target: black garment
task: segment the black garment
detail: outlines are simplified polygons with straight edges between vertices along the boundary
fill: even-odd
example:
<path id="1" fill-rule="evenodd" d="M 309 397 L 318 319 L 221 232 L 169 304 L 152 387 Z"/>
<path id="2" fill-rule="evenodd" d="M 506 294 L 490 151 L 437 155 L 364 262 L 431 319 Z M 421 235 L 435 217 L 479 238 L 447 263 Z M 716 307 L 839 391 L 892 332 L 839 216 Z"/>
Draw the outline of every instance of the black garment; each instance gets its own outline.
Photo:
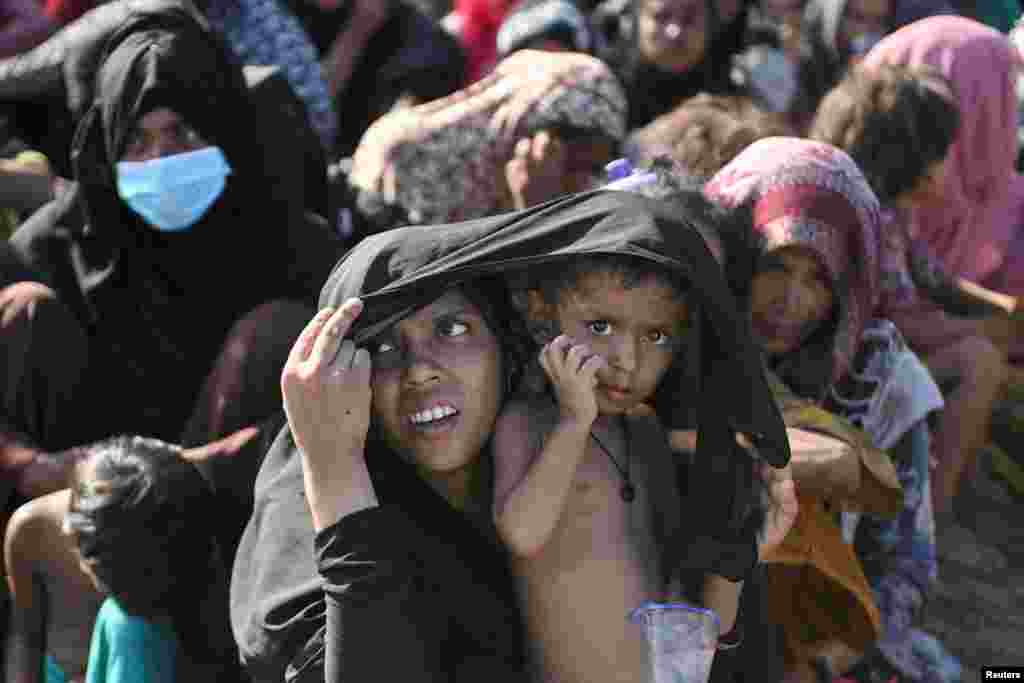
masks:
<path id="1" fill-rule="evenodd" d="M 0 108 L 9 119 L 11 127 L 35 148 L 45 153 L 58 176 L 71 177 L 71 170 L 68 152 L 77 122 L 92 102 L 92 80 L 97 64 L 89 61 L 79 62 L 80 73 L 65 73 L 72 55 L 89 53 L 98 59 L 100 49 L 113 32 L 130 21 L 148 15 L 157 16 L 182 5 L 182 0 L 121 0 L 102 4 L 67 25 L 40 45 L 26 52 L 0 61 Z"/>
<path id="2" fill-rule="evenodd" d="M 87 102 L 71 103 L 70 110 L 83 112 L 71 150 L 78 187 L 30 217 L 11 240 L 27 263 L 43 273 L 90 337 L 89 384 L 99 394 L 70 432 L 79 431 L 79 443 L 118 432 L 132 432 L 177 441 L 200 387 L 232 324 L 264 300 L 291 298 L 310 302 L 344 247 L 322 221 L 303 214 L 304 197 L 279 195 L 273 178 L 274 158 L 250 139 L 253 133 L 245 123 L 254 119 L 242 71 L 190 5 L 163 1 L 160 9 L 132 14 L 106 41 L 90 43 L 66 56 L 67 92 L 91 93 Z M 171 107 L 212 144 L 220 146 L 233 170 L 223 195 L 197 224 L 181 233 L 163 233 L 149 226 L 120 200 L 115 189 L 116 162 L 138 117 L 158 106 Z"/>
<path id="3" fill-rule="evenodd" d="M 286 427 L 267 456 L 257 482 L 255 510 L 236 557 L 232 588 L 232 622 L 242 655 L 257 680 L 275 680 L 303 649 L 296 671 L 316 671 L 325 650 L 328 672 L 344 671 L 344 680 L 461 680 L 455 667 L 463 653 L 483 654 L 473 671 L 499 676 L 522 653 L 492 649 L 492 635 L 511 630 L 511 604 L 492 617 L 476 607 L 476 592 L 503 583 L 486 543 L 450 522 L 454 513 L 411 491 L 425 486 L 380 445 L 366 449 L 374 485 L 385 492 L 381 507 L 347 517 L 316 539 L 318 567 L 314 565 L 312 523 L 303 493 L 300 459 Z M 553 201 L 525 211 L 449 225 L 402 228 L 366 238 L 337 265 L 321 295 L 320 306 L 334 306 L 359 294 L 365 306 L 352 331 L 355 341 L 362 344 L 454 286 L 519 268 L 585 254 L 620 254 L 653 261 L 678 272 L 690 285 L 695 334 L 685 361 L 696 364 L 699 386 L 683 385 L 675 369 L 676 383 L 656 398 L 663 425 L 675 426 L 689 415 L 688 400 L 677 415 L 683 397 L 701 395 L 699 452 L 681 519 L 713 519 L 702 529 L 666 544 L 686 554 L 671 565 L 721 573 L 723 556 L 745 552 L 753 547 L 746 494 L 752 464 L 747 456 L 733 457 L 734 428 L 754 437 L 764 458 L 778 466 L 788 461 L 788 443 L 745 320 L 738 314 L 719 267 L 699 234 L 712 230 L 706 214 L 627 193 L 599 191 Z M 381 662 L 379 647 L 368 657 L 362 639 L 365 633 L 385 639 L 389 661 Z M 386 669 L 401 666 L 406 652 L 417 670 L 400 669 L 392 679 Z M 404 483 L 399 496 L 386 496 L 391 476 Z M 437 629 L 440 618 L 458 627 Z M 439 604 L 445 614 L 433 615 Z"/>
<path id="4" fill-rule="evenodd" d="M 604 43 L 597 54 L 612 67 L 625 88 L 629 105 L 628 130 L 640 128 L 662 115 L 671 111 L 685 100 L 703 92 L 714 95 L 737 94 L 738 88 L 731 80 L 732 58 L 743 49 L 748 10 L 746 1 L 735 19 L 727 25 L 720 25 L 717 16 L 717 7 L 713 0 L 706 2 L 709 23 L 708 32 L 711 36 L 704 59 L 685 73 L 675 73 L 645 62 L 639 57 L 635 32 L 635 3 L 621 0 L 610 0 L 595 11 L 592 20 Z"/>
<path id="5" fill-rule="evenodd" d="M 0 60 L 0 112 L 6 115 L 12 132 L 20 134 L 32 147 L 46 153 L 57 176 L 72 177 L 69 153 L 76 126 L 95 98 L 95 73 L 105 42 L 128 23 L 144 25 L 147 15 L 158 23 L 177 12 L 192 12 L 188 0 L 120 0 L 100 5 L 66 26 L 38 47 L 11 58 Z M 268 170 L 277 197 L 288 201 L 304 193 L 306 209 L 321 214 L 326 212 L 326 157 L 322 146 L 310 123 L 303 103 L 294 93 L 279 68 L 253 65 L 244 68 L 252 106 L 248 109 L 244 127 L 261 145 L 273 147 L 274 166 Z M 290 131 L 287 136 L 273 133 L 284 130 Z"/>
<path id="6" fill-rule="evenodd" d="M 333 159 L 351 155 L 368 126 L 392 107 L 399 98 L 407 93 L 422 101 L 430 101 L 451 94 L 463 86 L 466 75 L 466 58 L 457 40 L 431 19 L 412 6 L 398 0 L 391 16 L 369 40 L 344 91 L 337 96 L 338 110 L 343 113 L 340 118 Z M 306 0 L 289 0 L 289 8 L 300 19 L 322 56 L 327 56 L 339 32 L 343 30 L 348 20 L 348 2 L 336 10 L 325 12 Z"/>

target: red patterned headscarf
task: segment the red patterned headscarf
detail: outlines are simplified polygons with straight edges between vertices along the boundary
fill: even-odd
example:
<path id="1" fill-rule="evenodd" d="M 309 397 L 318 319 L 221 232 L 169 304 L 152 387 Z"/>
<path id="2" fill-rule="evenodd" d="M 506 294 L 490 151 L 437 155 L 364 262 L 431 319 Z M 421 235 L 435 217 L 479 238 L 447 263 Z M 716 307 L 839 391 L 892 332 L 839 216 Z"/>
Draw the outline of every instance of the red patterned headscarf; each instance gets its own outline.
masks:
<path id="1" fill-rule="evenodd" d="M 705 193 L 712 200 L 732 207 L 745 206 L 752 211 L 754 231 L 760 236 L 766 251 L 793 245 L 808 247 L 816 253 L 828 271 L 834 286 L 834 298 L 838 306 L 835 335 L 831 350 L 831 383 L 838 381 L 848 371 L 864 326 L 877 304 L 878 290 L 878 252 L 880 221 L 879 203 L 857 166 L 845 152 L 826 144 L 801 139 L 776 137 L 760 140 L 746 149 L 707 183 Z"/>

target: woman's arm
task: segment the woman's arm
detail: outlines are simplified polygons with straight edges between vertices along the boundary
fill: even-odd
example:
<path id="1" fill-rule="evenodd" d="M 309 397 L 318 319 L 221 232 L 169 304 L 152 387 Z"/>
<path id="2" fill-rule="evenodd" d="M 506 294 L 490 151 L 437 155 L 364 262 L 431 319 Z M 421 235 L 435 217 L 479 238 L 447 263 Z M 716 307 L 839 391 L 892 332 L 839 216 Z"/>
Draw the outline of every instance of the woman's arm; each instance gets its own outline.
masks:
<path id="1" fill-rule="evenodd" d="M 767 464 L 761 464 L 758 474 L 763 483 L 766 494 L 765 523 L 758 535 L 758 555 L 761 559 L 775 550 L 783 541 L 795 523 L 799 509 L 792 469 L 790 465 L 780 468 L 775 468 Z M 729 634 L 736 624 L 743 582 L 736 582 L 714 575 L 707 575 L 704 587 L 704 597 L 706 606 L 716 610 L 719 615 L 722 636 Z"/>
<path id="2" fill-rule="evenodd" d="M 442 679 L 438 648 L 447 627 L 440 614 L 431 614 L 424 586 L 420 586 L 421 570 L 414 559 L 419 554 L 411 552 L 419 535 L 409 520 L 393 507 L 380 507 L 352 513 L 318 533 L 315 543 L 318 569 L 323 579 L 326 604 L 326 631 L 324 637 L 324 682 L 329 683 L 361 683 L 365 681 L 396 681 L 424 683 Z M 419 558 L 441 572 L 442 557 Z"/>
<path id="3" fill-rule="evenodd" d="M 301 454 L 305 489 L 315 529 L 319 532 L 352 513 L 377 506 L 377 499 L 363 455 L 369 426 L 371 365 L 368 351 L 356 348 L 352 342 L 344 339 L 362 309 L 361 301 L 352 298 L 337 310 L 323 309 L 309 323 L 296 342 L 285 365 L 281 380 L 286 414 L 296 444 Z"/>

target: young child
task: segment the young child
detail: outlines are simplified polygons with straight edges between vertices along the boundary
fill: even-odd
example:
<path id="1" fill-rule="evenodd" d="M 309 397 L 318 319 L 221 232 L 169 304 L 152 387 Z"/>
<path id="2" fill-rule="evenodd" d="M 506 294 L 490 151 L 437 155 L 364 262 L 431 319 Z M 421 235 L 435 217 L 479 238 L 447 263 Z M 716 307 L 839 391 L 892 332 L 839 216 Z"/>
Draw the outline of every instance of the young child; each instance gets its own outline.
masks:
<path id="1" fill-rule="evenodd" d="M 86 683 L 142 683 L 179 680 L 212 681 L 241 680 L 236 651 L 228 622 L 227 579 L 209 523 L 215 516 L 212 491 L 195 466 L 183 457 L 180 449 L 160 441 L 138 437 L 117 437 L 92 446 L 73 472 L 65 530 L 75 544 L 82 568 L 92 579 L 97 589 L 108 596 L 97 614 L 89 655 Z"/>
<path id="2" fill-rule="evenodd" d="M 9 630 L 6 636 L 5 664 L 8 679 L 33 683 L 58 683 L 84 680 L 93 624 L 102 598 L 81 568 L 72 543 L 61 531 L 63 519 L 68 509 L 70 491 L 63 490 L 28 501 L 16 510 L 6 530 L 4 557 L 11 596 Z"/>
<path id="3" fill-rule="evenodd" d="M 646 600 L 680 599 L 661 566 L 663 528 L 680 508 L 671 451 L 658 418 L 638 408 L 651 399 L 682 344 L 689 318 L 685 285 L 678 276 L 652 262 L 622 255 L 580 257 L 527 272 L 512 284 L 513 296 L 536 340 L 544 344 L 538 359 L 552 391 L 508 402 L 495 430 L 495 521 L 499 534 L 511 552 L 541 680 L 566 682 L 641 681 L 645 665 L 644 643 L 626 617 Z M 711 599 L 724 615 L 723 632 L 732 628 L 740 584 L 731 584 Z M 716 589 L 705 585 L 705 599 Z"/>
<path id="4" fill-rule="evenodd" d="M 982 286 L 975 280 L 958 276 L 940 264 L 916 226 L 913 213 L 944 206 L 949 178 L 959 174 L 957 141 L 970 132 L 954 94 L 952 82 L 932 67 L 907 67 L 887 64 L 853 72 L 828 95 L 819 107 L 810 137 L 840 147 L 854 159 L 887 210 L 881 232 L 879 314 L 895 323 L 916 353 L 920 354 L 940 385 L 947 389 L 946 405 L 937 422 L 933 450 L 938 466 L 932 492 L 934 508 L 944 529 L 955 520 L 953 503 L 963 480 L 972 481 L 982 473 L 975 457 L 988 438 L 990 418 L 1003 386 L 1018 380 L 1006 359 L 1012 360 L 1024 337 L 1024 321 L 1016 312 L 1017 298 Z"/>

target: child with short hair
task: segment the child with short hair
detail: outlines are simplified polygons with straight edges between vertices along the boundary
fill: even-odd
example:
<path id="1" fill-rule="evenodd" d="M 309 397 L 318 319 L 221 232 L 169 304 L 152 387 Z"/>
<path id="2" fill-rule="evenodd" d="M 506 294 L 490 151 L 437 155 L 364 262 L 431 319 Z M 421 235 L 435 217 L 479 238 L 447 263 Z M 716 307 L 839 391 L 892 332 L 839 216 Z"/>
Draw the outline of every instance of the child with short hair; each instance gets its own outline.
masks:
<path id="1" fill-rule="evenodd" d="M 125 436 L 112 438 L 92 446 L 73 471 L 69 506 L 63 527 L 76 546 L 82 568 L 106 597 L 96 618 L 87 671 L 87 683 L 133 683 L 176 680 L 215 681 L 242 680 L 228 620 L 227 577 L 210 524 L 215 515 L 213 492 L 194 464 L 185 459 L 180 448 L 155 439 Z"/>
<path id="2" fill-rule="evenodd" d="M 893 321 L 947 392 L 946 407 L 937 420 L 933 450 L 938 466 L 932 492 L 934 509 L 944 530 L 956 521 L 954 505 L 962 480 L 972 481 L 982 473 L 975 456 L 987 441 L 992 413 L 1003 388 L 1018 382 L 1023 375 L 1006 361 L 1014 361 L 1024 335 L 1024 319 L 1018 314 L 1017 297 L 982 286 L 978 281 L 952 272 L 935 257 L 913 214 L 943 206 L 951 173 L 957 173 L 957 141 L 964 136 L 967 124 L 956 99 L 952 82 L 933 67 L 884 64 L 852 72 L 821 102 L 810 137 L 845 150 L 859 166 L 886 209 L 881 234 L 879 315 Z"/>
<path id="3" fill-rule="evenodd" d="M 628 623 L 627 614 L 648 600 L 679 599 L 681 591 L 664 559 L 666 528 L 678 522 L 680 504 L 672 455 L 666 433 L 655 415 L 638 409 L 651 399 L 683 344 L 691 314 L 687 302 L 688 286 L 679 274 L 650 260 L 620 254 L 582 256 L 533 269 L 512 278 L 513 300 L 523 314 L 535 340 L 544 345 L 538 359 L 552 390 L 508 402 L 495 430 L 495 522 L 500 536 L 512 553 L 531 639 L 535 646 L 541 681 L 641 681 L 646 665 L 644 642 Z M 741 583 L 716 584 L 710 580 L 703 593 L 723 615 L 723 632 L 732 629 Z"/>

